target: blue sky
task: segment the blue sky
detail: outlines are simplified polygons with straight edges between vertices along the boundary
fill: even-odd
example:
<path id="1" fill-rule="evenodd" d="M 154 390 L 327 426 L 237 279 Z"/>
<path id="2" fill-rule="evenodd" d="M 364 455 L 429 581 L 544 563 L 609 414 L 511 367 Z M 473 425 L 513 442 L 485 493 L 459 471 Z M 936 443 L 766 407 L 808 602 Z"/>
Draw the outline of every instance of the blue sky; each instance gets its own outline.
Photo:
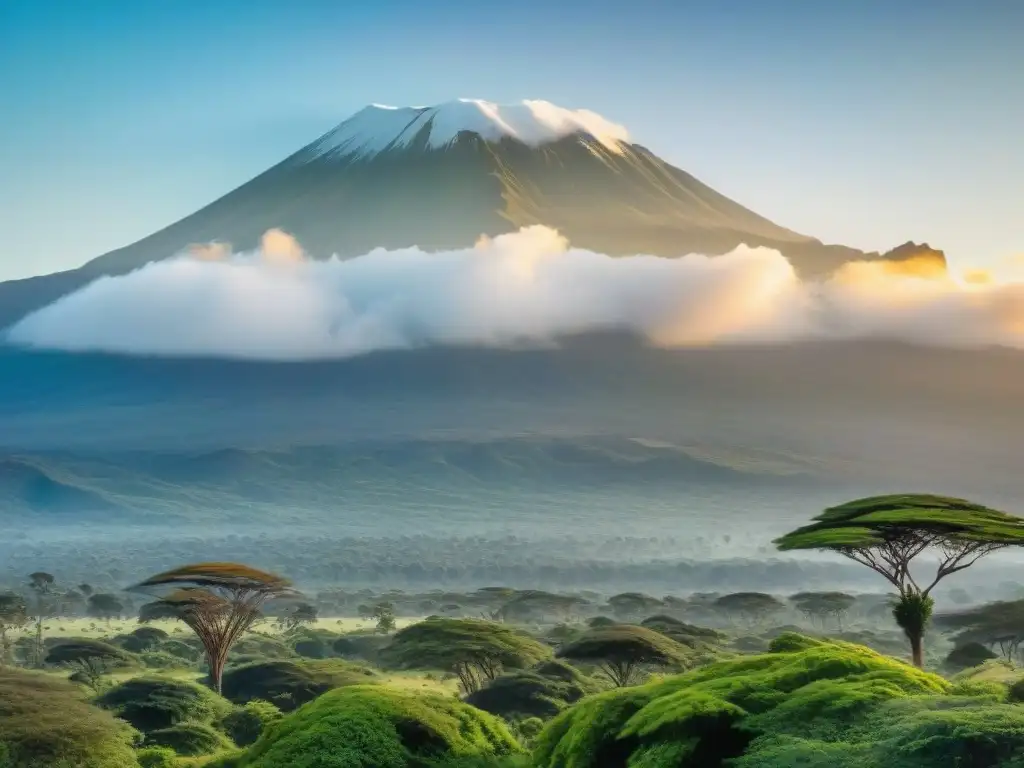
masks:
<path id="1" fill-rule="evenodd" d="M 1024 250 L 1024 4 L 1008 0 L 863 0 L 847 3 L 797 0 L 633 1 L 519 0 L 515 3 L 412 0 L 345 1 L 191 0 L 7 0 L 0 10 L 0 280 L 70 268 L 168 225 L 260 172 L 368 103 L 429 104 L 464 96 L 500 101 L 540 97 L 570 108 L 587 107 L 627 126 L 635 139 L 729 196 L 781 224 L 830 242 L 884 250 L 910 238 L 944 248 L 957 263 L 986 265 Z"/>

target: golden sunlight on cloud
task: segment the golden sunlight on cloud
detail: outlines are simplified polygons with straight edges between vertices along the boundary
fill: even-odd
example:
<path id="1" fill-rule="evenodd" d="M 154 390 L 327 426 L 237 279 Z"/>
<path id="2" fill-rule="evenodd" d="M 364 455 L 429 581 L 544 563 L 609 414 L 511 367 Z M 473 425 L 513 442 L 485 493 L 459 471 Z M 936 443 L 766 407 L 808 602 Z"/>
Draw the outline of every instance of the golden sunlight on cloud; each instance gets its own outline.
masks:
<path id="1" fill-rule="evenodd" d="M 264 261 L 273 264 L 292 264 L 301 262 L 305 260 L 305 251 L 294 237 L 280 229 L 274 228 L 265 232 L 261 239 L 260 252 Z"/>
<path id="2" fill-rule="evenodd" d="M 832 280 L 837 284 L 850 285 L 886 282 L 901 278 L 909 278 L 936 281 L 947 281 L 949 277 L 946 263 L 940 258 L 928 255 L 922 255 L 903 260 L 856 261 L 845 264 L 836 272 Z"/>
<path id="3" fill-rule="evenodd" d="M 964 282 L 970 285 L 990 285 L 996 281 L 990 271 L 982 269 L 968 269 L 963 276 Z"/>
<path id="4" fill-rule="evenodd" d="M 190 245 L 186 250 L 187 254 L 192 258 L 202 261 L 222 261 L 228 258 L 232 255 L 232 247 L 230 243 L 222 242 L 209 242 L 211 243 L 197 244 Z"/>

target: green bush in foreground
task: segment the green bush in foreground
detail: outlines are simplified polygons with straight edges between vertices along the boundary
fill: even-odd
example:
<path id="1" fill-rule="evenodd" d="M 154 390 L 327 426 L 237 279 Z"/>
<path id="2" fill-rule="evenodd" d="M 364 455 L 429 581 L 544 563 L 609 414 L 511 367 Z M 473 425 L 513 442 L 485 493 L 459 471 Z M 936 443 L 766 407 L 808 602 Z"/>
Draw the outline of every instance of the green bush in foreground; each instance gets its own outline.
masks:
<path id="1" fill-rule="evenodd" d="M 226 736 L 209 725 L 201 723 L 182 723 L 147 733 L 145 744 L 149 746 L 171 748 L 177 755 L 188 756 L 210 755 L 235 746 Z"/>
<path id="2" fill-rule="evenodd" d="M 282 768 L 286 766 L 313 768 L 421 768 L 457 759 L 493 756 L 511 756 L 520 752 L 520 747 L 498 719 L 451 698 L 430 694 L 415 694 L 382 686 L 353 686 L 328 692 L 280 721 L 241 757 L 224 761 L 222 765 L 240 768 Z"/>
<path id="3" fill-rule="evenodd" d="M 177 754 L 171 749 L 164 747 L 146 747 L 138 751 L 137 758 L 140 768 L 176 768 L 177 762 Z"/>
<path id="4" fill-rule="evenodd" d="M 137 732 L 108 713 L 91 705 L 83 699 L 79 689 L 67 681 L 45 675 L 6 668 L 0 670 L 0 744 L 7 752 L 0 764 L 4 768 L 55 768 L 62 765 L 74 768 L 136 768 L 137 763 L 132 746 L 138 738 Z"/>
<path id="5" fill-rule="evenodd" d="M 586 677 L 567 663 L 552 660 L 540 664 L 528 670 L 513 671 L 500 676 L 466 697 L 466 703 L 506 719 L 537 717 L 546 719 L 552 717 L 587 694 L 596 692 L 602 688 L 596 681 Z"/>
<path id="6" fill-rule="evenodd" d="M 234 710 L 225 717 L 220 725 L 223 731 L 239 746 L 248 746 L 255 742 L 269 726 L 283 718 L 280 710 L 270 702 L 258 700 L 253 700 Z"/>
<path id="7" fill-rule="evenodd" d="M 377 675 L 371 669 L 339 660 L 303 660 L 299 661 L 277 660 L 249 664 L 229 669 L 225 674 L 222 683 L 223 694 L 230 701 L 238 705 L 256 699 L 270 702 L 283 711 L 291 711 L 332 689 L 351 685 L 373 683 Z"/>
<path id="8" fill-rule="evenodd" d="M 163 677 L 139 677 L 124 682 L 107 691 L 96 700 L 97 704 L 146 733 L 188 722 L 211 723 L 227 715 L 231 707 L 227 701 L 209 689 L 195 683 Z"/>
<path id="9" fill-rule="evenodd" d="M 942 679 L 862 647 L 784 634 L 773 643 L 771 653 L 725 661 L 647 685 L 603 693 L 586 699 L 554 719 L 537 741 L 536 760 L 540 768 L 666 768 L 685 764 L 711 768 L 743 755 L 760 733 L 778 734 L 793 730 L 826 743 L 840 735 L 844 728 L 864 717 L 878 703 L 903 696 L 947 694 L 951 685 Z"/>
<path id="10" fill-rule="evenodd" d="M 859 723 L 851 724 L 839 738 L 829 739 L 796 734 L 767 735 L 753 744 L 745 756 L 733 763 L 736 768 L 929 768 L 952 766 L 967 768 L 1024 768 L 1024 714 L 1019 707 L 971 698 L 947 696 L 921 696 L 894 699 L 880 704 Z"/>

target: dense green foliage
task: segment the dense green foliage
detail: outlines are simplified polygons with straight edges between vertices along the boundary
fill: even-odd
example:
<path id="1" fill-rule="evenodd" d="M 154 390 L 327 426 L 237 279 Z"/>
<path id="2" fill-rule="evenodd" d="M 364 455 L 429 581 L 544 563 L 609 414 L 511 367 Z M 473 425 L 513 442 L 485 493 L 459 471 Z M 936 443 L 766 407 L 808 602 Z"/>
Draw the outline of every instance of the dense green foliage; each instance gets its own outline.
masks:
<path id="1" fill-rule="evenodd" d="M 71 638 L 51 645 L 45 658 L 45 662 L 52 665 L 69 664 L 91 660 L 102 660 L 115 665 L 121 665 L 128 664 L 131 660 L 131 656 L 120 648 L 104 641 L 84 638 Z"/>
<path id="2" fill-rule="evenodd" d="M 157 650 L 164 642 L 169 640 L 168 633 L 156 627 L 144 626 L 136 629 L 121 639 L 120 644 L 122 648 L 133 653 L 140 653 Z"/>
<path id="3" fill-rule="evenodd" d="M 507 625 L 481 620 L 436 618 L 411 625 L 398 632 L 381 654 L 388 663 L 405 668 L 436 669 L 449 672 L 458 676 L 465 692 L 470 693 L 478 689 L 484 681 L 494 679 L 506 669 L 519 669 L 530 666 L 552 655 L 551 649 L 522 630 Z"/>
<path id="4" fill-rule="evenodd" d="M 980 665 L 989 660 L 998 658 L 996 654 L 982 644 L 975 642 L 971 642 L 956 647 L 946 655 L 943 665 L 944 669 L 949 672 L 954 673 Z"/>
<path id="5" fill-rule="evenodd" d="M 681 667 L 687 664 L 692 658 L 689 650 L 667 636 L 648 628 L 631 625 L 617 625 L 590 629 L 578 639 L 559 648 L 557 654 L 561 658 L 596 665 L 615 686 L 631 685 L 651 667 Z"/>
<path id="6" fill-rule="evenodd" d="M 838 735 L 843 726 L 861 717 L 879 702 L 908 695 L 946 694 L 950 686 L 944 680 L 863 648 L 843 643 L 821 641 L 790 634 L 776 639 L 771 653 L 725 661 L 644 686 L 617 690 L 587 698 L 553 720 L 538 742 L 538 765 L 548 768 L 621 768 L 628 766 L 672 767 L 683 763 L 711 767 L 744 754 L 760 732 L 776 733 L 792 722 L 811 729 L 821 725 L 820 739 Z"/>
<path id="7" fill-rule="evenodd" d="M 87 703 L 74 685 L 54 677 L 7 668 L 0 670 L 0 744 L 6 748 L 6 763 L 0 760 L 4 768 L 51 768 L 62 765 L 78 768 L 133 768 L 137 765 L 132 747 L 138 735 L 133 729 L 108 713 Z"/>
<path id="8" fill-rule="evenodd" d="M 896 532 L 911 530 L 929 531 L 959 541 L 1007 544 L 1024 544 L 1024 519 L 962 499 L 923 494 L 900 494 L 859 499 L 827 509 L 815 518 L 813 522 L 777 540 L 775 545 L 784 550 L 819 548 L 841 549 L 879 546 L 890 540 Z"/>
<path id="9" fill-rule="evenodd" d="M 602 687 L 595 681 L 588 678 L 569 665 L 558 661 L 546 661 L 528 670 L 513 671 L 500 676 L 466 697 L 466 703 L 509 720 L 517 720 L 535 717 L 546 719 L 552 717 L 587 694 L 599 691 Z"/>
<path id="10" fill-rule="evenodd" d="M 229 703 L 208 688 L 186 681 L 154 676 L 135 678 L 124 682 L 110 689 L 97 698 L 96 703 L 146 733 L 188 722 L 211 723 L 227 715 L 231 708 Z"/>
<path id="11" fill-rule="evenodd" d="M 518 745 L 498 719 L 449 697 L 409 693 L 380 686 L 353 686 L 329 692 L 285 718 L 255 744 L 234 764 L 240 768 L 281 768 L 285 766 L 308 768 L 427 768 L 433 759 L 513 754 L 519 751 Z"/>
<path id="12" fill-rule="evenodd" d="M 639 626 L 654 630 L 692 649 L 706 649 L 722 644 L 726 639 L 726 635 L 718 630 L 689 624 L 671 616 L 663 615 L 654 615 L 643 620 Z M 592 627 L 597 625 L 590 623 Z"/>
<path id="13" fill-rule="evenodd" d="M 350 664 L 340 660 L 310 660 L 294 661 L 276 660 L 249 664 L 229 669 L 225 674 L 222 687 L 223 694 L 231 703 L 242 704 L 254 700 L 268 701 L 283 711 L 291 711 L 329 690 L 351 685 L 373 683 L 376 674 L 366 667 Z"/>
<path id="14" fill-rule="evenodd" d="M 235 708 L 222 720 L 220 726 L 237 746 L 247 746 L 255 742 L 270 725 L 280 720 L 282 716 L 281 710 L 270 702 L 255 699 L 247 702 L 242 706 Z"/>
<path id="15" fill-rule="evenodd" d="M 174 750 L 166 747 L 144 747 L 138 751 L 136 755 L 140 768 L 174 768 L 178 765 L 177 754 Z"/>
<path id="16" fill-rule="evenodd" d="M 809 768 L 938 768 L 942 766 L 957 766 L 973 768 L 1019 768 L 1024 765 L 1024 713 L 1019 706 L 1002 704 L 977 697 L 920 696 L 894 699 L 879 704 L 858 722 L 850 723 L 837 734 L 830 732 L 814 733 L 815 727 L 803 728 L 796 721 L 764 723 L 779 729 L 787 728 L 791 732 L 759 738 L 736 764 L 736 768 L 789 768 L 794 765 Z"/>
<path id="17" fill-rule="evenodd" d="M 236 746 L 225 735 L 208 724 L 192 722 L 185 722 L 146 733 L 145 745 L 169 748 L 179 755 L 186 756 L 210 755 Z"/>

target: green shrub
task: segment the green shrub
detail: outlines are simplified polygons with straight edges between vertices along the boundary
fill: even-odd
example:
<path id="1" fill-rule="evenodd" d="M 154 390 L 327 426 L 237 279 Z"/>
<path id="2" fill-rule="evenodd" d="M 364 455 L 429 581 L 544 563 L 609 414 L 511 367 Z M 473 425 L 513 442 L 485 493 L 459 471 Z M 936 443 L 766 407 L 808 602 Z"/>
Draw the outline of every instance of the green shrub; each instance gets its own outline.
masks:
<path id="1" fill-rule="evenodd" d="M 794 727 L 787 733 L 766 734 L 752 744 L 746 755 L 735 762 L 735 768 L 892 768 L 935 768 L 939 766 L 968 766 L 972 768 L 1021 768 L 1024 764 L 1024 711 L 1017 706 L 966 697 L 921 695 L 900 697 L 881 702 L 862 719 L 842 730 L 809 735 Z"/>
<path id="2" fill-rule="evenodd" d="M 944 669 L 951 673 L 956 673 L 982 664 L 990 660 L 998 658 L 996 654 L 980 643 L 972 642 L 953 649 L 946 657 L 943 663 Z"/>
<path id="3" fill-rule="evenodd" d="M 140 653 L 157 649 L 163 642 L 169 639 L 168 633 L 156 627 L 143 626 L 126 635 L 118 637 L 119 643 L 122 648 L 133 653 Z"/>
<path id="4" fill-rule="evenodd" d="M 119 647 L 103 641 L 85 638 L 67 638 L 54 643 L 50 647 L 45 660 L 46 664 L 57 665 L 63 665 L 90 660 L 101 660 L 108 663 L 112 666 L 124 666 L 130 664 L 132 660 L 132 656 Z"/>
<path id="5" fill-rule="evenodd" d="M 222 719 L 230 710 L 230 704 L 208 688 L 190 682 L 161 677 L 139 677 L 124 682 L 107 691 L 95 700 L 98 704 L 145 733 L 167 728 L 186 722 L 210 723 Z"/>
<path id="6" fill-rule="evenodd" d="M 439 618 L 413 624 L 399 631 L 381 655 L 386 662 L 401 668 L 433 669 L 452 673 L 458 676 L 465 692 L 470 693 L 476 690 L 487 680 L 493 679 L 503 670 L 527 668 L 553 655 L 550 648 L 523 631 L 507 625 L 484 620 Z"/>
<path id="7" fill-rule="evenodd" d="M 137 757 L 140 768 L 174 768 L 177 764 L 177 753 L 173 750 L 166 747 L 146 747 L 138 751 Z"/>
<path id="8" fill-rule="evenodd" d="M 281 710 L 270 702 L 259 700 L 252 700 L 233 710 L 222 720 L 221 729 L 239 746 L 248 746 L 256 741 L 269 726 L 282 718 Z"/>
<path id="9" fill-rule="evenodd" d="M 91 705 L 83 699 L 79 689 L 67 681 L 52 676 L 5 668 L 0 671 L 0 743 L 6 750 L 6 762 L 0 762 L 6 768 L 52 768 L 63 765 L 79 768 L 135 768 L 137 764 L 132 746 L 139 737 L 136 731 L 107 712 Z"/>
<path id="10" fill-rule="evenodd" d="M 513 755 L 521 750 L 500 720 L 449 697 L 429 694 L 415 694 L 382 686 L 352 686 L 331 691 L 286 717 L 251 747 L 238 764 L 238 768 L 281 768 L 288 766 L 347 768 L 404 768 L 429 765 L 428 761 L 489 755 Z"/>
<path id="11" fill-rule="evenodd" d="M 145 744 L 169 748 L 181 756 L 193 756 L 210 755 L 235 746 L 225 735 L 205 723 L 187 722 L 149 732 L 146 736 Z"/>
<path id="12" fill-rule="evenodd" d="M 291 646 L 277 637 L 255 633 L 250 633 L 239 640 L 232 648 L 232 655 L 251 656 L 266 659 L 292 659 L 296 657 L 296 653 Z"/>
<path id="13" fill-rule="evenodd" d="M 548 768 L 595 768 L 613 765 L 650 766 L 697 765 L 710 768 L 742 755 L 759 733 L 784 733 L 796 728 L 800 735 L 831 733 L 868 712 L 880 702 L 899 696 L 947 693 L 950 686 L 945 680 L 859 646 L 784 635 L 773 642 L 777 652 L 719 662 L 687 673 L 642 686 L 611 691 L 588 697 L 554 719 L 539 737 L 536 752 L 538 765 Z"/>
<path id="14" fill-rule="evenodd" d="M 175 639 L 171 639 L 161 643 L 158 647 L 159 652 L 171 655 L 190 662 L 196 662 L 202 657 L 202 651 L 187 643 Z"/>
<path id="15" fill-rule="evenodd" d="M 375 673 L 370 669 L 338 660 L 312 661 L 287 661 L 281 660 L 254 663 L 229 669 L 225 673 L 222 683 L 223 695 L 233 703 L 240 704 L 257 699 L 271 702 L 283 711 L 291 711 L 331 689 L 357 684 L 363 684 L 374 681 Z"/>
<path id="16" fill-rule="evenodd" d="M 1008 688 L 1007 694 L 1007 698 L 1010 702 L 1019 703 L 1024 702 L 1024 678 L 1020 678 L 1011 683 Z"/>
<path id="17" fill-rule="evenodd" d="M 380 653 L 390 642 L 390 636 L 374 633 L 350 633 L 336 639 L 332 643 L 332 649 L 335 654 L 344 658 L 376 662 Z"/>
<path id="18" fill-rule="evenodd" d="M 317 659 L 329 658 L 332 654 L 331 646 L 326 642 L 318 638 L 305 638 L 294 643 L 293 648 L 296 654 L 304 658 Z"/>
<path id="19" fill-rule="evenodd" d="M 986 698 L 995 702 L 1003 702 L 1008 700 L 1009 686 L 1001 682 L 990 680 L 968 680 L 955 681 L 951 690 L 950 695 L 968 697 L 979 699 Z"/>
<path id="20" fill-rule="evenodd" d="M 468 704 L 506 719 L 537 718 L 549 719 L 588 693 L 599 691 L 601 686 L 564 662 L 547 661 L 529 670 L 511 672 L 500 676 L 465 698 Z"/>

